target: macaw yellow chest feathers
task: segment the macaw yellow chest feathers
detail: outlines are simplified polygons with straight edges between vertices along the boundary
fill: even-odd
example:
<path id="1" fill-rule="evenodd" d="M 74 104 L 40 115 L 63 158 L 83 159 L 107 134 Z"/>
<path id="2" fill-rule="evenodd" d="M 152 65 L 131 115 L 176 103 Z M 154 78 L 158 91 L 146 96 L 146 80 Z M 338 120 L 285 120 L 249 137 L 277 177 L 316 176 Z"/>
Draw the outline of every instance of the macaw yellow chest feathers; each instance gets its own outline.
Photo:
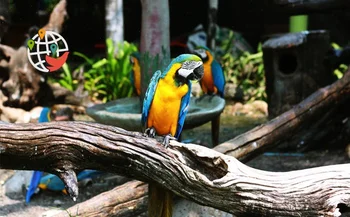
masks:
<path id="1" fill-rule="evenodd" d="M 181 65 L 176 63 L 165 77 L 160 79 L 156 90 L 154 96 L 153 101 L 151 105 L 149 113 L 149 117 L 147 121 L 147 127 L 154 127 L 156 130 L 158 135 L 166 135 L 170 133 L 173 136 L 175 136 L 178 127 L 178 123 L 179 115 L 181 104 L 181 99 L 189 92 L 189 87 L 186 83 L 181 85 L 176 85 L 174 78 L 176 71 Z"/>

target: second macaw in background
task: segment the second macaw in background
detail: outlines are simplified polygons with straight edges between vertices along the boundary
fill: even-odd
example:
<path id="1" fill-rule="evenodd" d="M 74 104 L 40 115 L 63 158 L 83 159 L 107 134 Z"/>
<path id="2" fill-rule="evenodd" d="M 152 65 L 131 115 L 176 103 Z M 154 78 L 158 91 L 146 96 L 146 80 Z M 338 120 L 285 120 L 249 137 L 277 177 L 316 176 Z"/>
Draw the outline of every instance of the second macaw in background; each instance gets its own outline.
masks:
<path id="1" fill-rule="evenodd" d="M 194 50 L 193 53 L 199 56 L 202 60 L 204 64 L 204 75 L 200 82 L 201 87 L 204 93 L 207 94 L 211 95 L 212 94 L 216 94 L 223 98 L 224 98 L 225 83 L 225 78 L 224 73 L 221 66 L 218 61 L 216 61 L 213 54 L 210 50 L 209 48 L 205 47 L 202 46 Z"/>
<path id="2" fill-rule="evenodd" d="M 186 114 L 187 114 L 191 91 L 191 80 L 200 80 L 203 75 L 203 63 L 198 56 L 190 54 L 181 54 L 171 62 L 164 72 L 158 71 L 155 72 L 151 80 L 145 95 L 142 114 L 142 123 L 147 128 L 145 132 L 148 136 L 154 137 L 156 134 L 164 137 L 163 145 L 167 147 L 170 138 L 179 138 L 184 124 Z M 149 216 L 154 217 L 172 217 L 172 193 L 153 184 L 149 184 Z"/>
<path id="3" fill-rule="evenodd" d="M 132 53 L 130 57 L 130 61 L 132 66 L 132 70 L 130 74 L 130 79 L 135 91 L 138 96 L 140 96 L 141 92 L 141 76 L 140 59 L 140 54 L 135 52 L 136 53 Z"/>

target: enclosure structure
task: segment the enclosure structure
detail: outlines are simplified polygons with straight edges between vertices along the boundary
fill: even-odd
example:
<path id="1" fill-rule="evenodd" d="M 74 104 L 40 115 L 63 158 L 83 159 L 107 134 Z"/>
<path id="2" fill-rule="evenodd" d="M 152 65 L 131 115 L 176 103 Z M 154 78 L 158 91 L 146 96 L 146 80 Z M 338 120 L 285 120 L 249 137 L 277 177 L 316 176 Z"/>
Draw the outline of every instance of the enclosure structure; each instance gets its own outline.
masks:
<path id="1" fill-rule="evenodd" d="M 264 42 L 263 47 L 266 82 L 266 88 L 268 100 L 268 111 L 270 117 L 275 117 L 288 110 L 318 89 L 334 82 L 336 78 L 333 74 L 332 71 L 325 62 L 326 57 L 330 47 L 329 33 L 324 30 L 319 30 L 315 31 L 306 31 L 295 33 L 291 33 L 271 38 Z"/>

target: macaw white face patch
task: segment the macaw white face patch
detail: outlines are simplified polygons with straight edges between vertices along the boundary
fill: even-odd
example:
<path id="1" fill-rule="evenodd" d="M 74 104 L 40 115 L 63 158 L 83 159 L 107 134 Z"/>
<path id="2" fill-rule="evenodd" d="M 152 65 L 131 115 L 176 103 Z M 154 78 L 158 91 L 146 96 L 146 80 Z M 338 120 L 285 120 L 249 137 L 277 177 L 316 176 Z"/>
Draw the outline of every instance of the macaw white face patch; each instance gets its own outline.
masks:
<path id="1" fill-rule="evenodd" d="M 178 71 L 179 75 L 185 78 L 186 78 L 192 73 L 194 72 L 192 71 L 203 64 L 201 61 L 185 61 L 182 65 L 180 69 Z"/>

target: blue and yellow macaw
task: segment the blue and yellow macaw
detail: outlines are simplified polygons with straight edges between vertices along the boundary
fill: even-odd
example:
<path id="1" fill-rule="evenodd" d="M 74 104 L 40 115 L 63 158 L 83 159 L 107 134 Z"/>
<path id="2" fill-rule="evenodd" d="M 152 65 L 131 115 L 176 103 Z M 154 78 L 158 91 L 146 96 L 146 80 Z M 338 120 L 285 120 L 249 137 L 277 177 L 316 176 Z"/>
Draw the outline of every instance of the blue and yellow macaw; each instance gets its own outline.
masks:
<path id="1" fill-rule="evenodd" d="M 223 98 L 224 97 L 225 79 L 224 73 L 221 66 L 218 61 L 216 61 L 212 53 L 209 48 L 202 46 L 193 51 L 194 54 L 198 55 L 202 59 L 204 66 L 204 75 L 202 79 L 200 80 L 200 84 L 202 89 L 205 94 L 216 94 Z"/>
<path id="2" fill-rule="evenodd" d="M 145 133 L 149 136 L 154 137 L 156 134 L 164 137 L 163 145 L 167 147 L 170 138 L 179 138 L 182 131 L 190 100 L 191 88 L 191 80 L 200 80 L 203 75 L 203 63 L 198 56 L 190 54 L 182 54 L 173 60 L 165 70 L 164 72 L 156 71 L 153 76 L 146 92 L 143 104 L 142 118 L 142 122 L 146 129 Z M 153 184 L 149 184 L 149 216 L 156 217 L 170 217 L 172 214 L 172 193 Z"/>
<path id="3" fill-rule="evenodd" d="M 133 83 L 134 90 L 139 97 L 141 93 L 141 76 L 140 59 L 140 54 L 136 52 L 130 55 L 130 61 L 132 65 L 132 70 L 130 73 L 130 78 L 132 85 Z"/>

